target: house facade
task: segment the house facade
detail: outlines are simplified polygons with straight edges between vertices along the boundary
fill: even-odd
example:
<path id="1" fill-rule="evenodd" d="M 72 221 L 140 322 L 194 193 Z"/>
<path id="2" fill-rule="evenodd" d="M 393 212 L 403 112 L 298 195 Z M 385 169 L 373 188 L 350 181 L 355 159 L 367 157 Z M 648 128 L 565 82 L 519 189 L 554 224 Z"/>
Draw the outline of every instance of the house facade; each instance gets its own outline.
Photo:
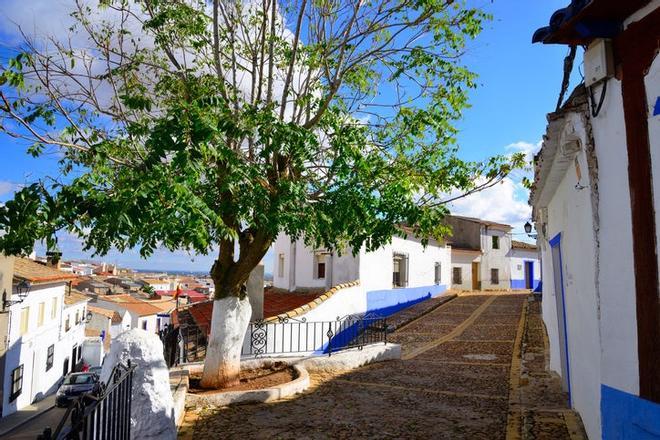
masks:
<path id="1" fill-rule="evenodd" d="M 13 269 L 2 265 L 3 269 L 13 270 L 11 274 L 3 273 L 3 280 L 11 276 L 12 282 L 11 290 L 7 291 L 6 299 L 12 303 L 3 303 L 2 315 L 7 316 L 7 324 L 3 362 L 2 393 L 2 415 L 6 416 L 38 400 L 55 391 L 61 378 L 71 370 L 71 358 L 79 359 L 78 349 L 84 341 L 84 332 L 85 300 L 79 301 L 69 304 L 65 301 L 70 281 L 75 275 L 57 270 L 26 258 L 13 258 Z M 25 287 L 29 287 L 27 295 L 19 296 L 19 290 L 25 292 Z M 80 321 L 76 325 L 75 316 L 77 311 Z M 69 317 L 69 329 L 66 328 L 66 317 Z"/>
<path id="2" fill-rule="evenodd" d="M 539 291 L 541 290 L 541 267 L 539 251 L 537 245 L 519 241 L 512 240 L 509 255 L 511 282 L 511 289 L 515 290 L 524 289 Z"/>
<path id="3" fill-rule="evenodd" d="M 130 328 L 137 328 L 154 333 L 159 331 L 165 323 L 162 316 L 157 316 L 164 313 L 163 309 L 146 301 L 135 298 L 130 295 L 125 294 L 123 295 L 115 295 L 100 297 L 93 305 L 99 308 L 115 311 L 122 315 L 127 314 L 128 318 L 124 317 L 121 323 L 130 322 Z"/>
<path id="4" fill-rule="evenodd" d="M 512 240 L 510 225 L 470 217 L 456 216 L 452 215 L 446 218 L 447 223 L 452 227 L 452 235 L 447 239 L 451 246 L 451 287 L 458 290 L 536 289 L 540 283 L 540 267 L 538 253 L 534 245 Z"/>
<path id="5" fill-rule="evenodd" d="M 660 1 L 619 1 L 593 0 L 589 2 L 574 2 L 553 15 L 550 26 L 539 29 L 533 37 L 536 43 L 586 46 L 583 69 L 585 82 L 577 87 L 563 106 L 547 116 L 548 124 L 542 148 L 535 160 L 535 179 L 530 199 L 543 263 L 543 316 L 550 344 L 550 368 L 560 374 L 572 407 L 578 410 L 590 439 L 623 439 L 660 438 L 660 300 L 658 268 L 660 169 L 660 71 L 658 25 L 660 21 Z"/>
<path id="6" fill-rule="evenodd" d="M 446 244 L 431 240 L 425 248 L 419 239 L 415 238 L 410 232 L 406 232 L 404 237 L 394 236 L 390 243 L 374 251 L 368 252 L 363 248 L 354 255 L 348 250 L 340 255 L 334 252 L 323 249 L 311 249 L 303 244 L 302 240 L 293 241 L 286 235 L 280 234 L 272 247 L 275 260 L 273 286 L 277 288 L 290 291 L 303 290 L 312 290 L 325 291 L 334 286 L 360 281 L 360 295 L 365 296 L 360 308 L 362 312 L 375 312 L 386 315 L 413 303 L 430 297 L 439 295 L 446 291 L 449 283 L 451 259 L 451 250 Z"/>

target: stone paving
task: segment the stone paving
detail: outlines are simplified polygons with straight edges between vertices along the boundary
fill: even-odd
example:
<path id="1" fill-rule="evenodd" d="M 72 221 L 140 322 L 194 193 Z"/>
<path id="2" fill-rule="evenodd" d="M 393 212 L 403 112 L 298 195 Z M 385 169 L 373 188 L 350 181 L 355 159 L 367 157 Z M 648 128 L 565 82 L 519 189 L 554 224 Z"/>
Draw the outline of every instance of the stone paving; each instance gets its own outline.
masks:
<path id="1" fill-rule="evenodd" d="M 528 294 L 487 293 L 463 294 L 399 328 L 388 339 L 403 346 L 402 360 L 374 364 L 340 375 L 312 375 L 313 386 L 303 394 L 275 403 L 215 408 L 191 408 L 187 413 L 182 436 L 196 440 L 213 438 L 272 439 L 424 438 L 429 439 L 541 439 L 574 440 L 582 438 L 579 420 L 566 406 L 566 400 L 555 377 L 544 371 L 546 342 L 537 303 L 528 301 Z"/>

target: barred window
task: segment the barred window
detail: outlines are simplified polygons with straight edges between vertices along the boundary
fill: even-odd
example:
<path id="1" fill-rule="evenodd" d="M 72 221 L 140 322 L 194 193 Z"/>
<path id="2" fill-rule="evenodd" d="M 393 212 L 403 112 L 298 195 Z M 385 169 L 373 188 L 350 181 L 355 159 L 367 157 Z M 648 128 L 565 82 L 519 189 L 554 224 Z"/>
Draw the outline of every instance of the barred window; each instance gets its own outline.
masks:
<path id="1" fill-rule="evenodd" d="M 47 354 L 46 367 L 46 371 L 48 371 L 52 368 L 54 360 L 54 344 L 48 347 Z"/>
<path id="2" fill-rule="evenodd" d="M 11 374 L 11 393 L 9 399 L 10 402 L 15 400 L 22 392 L 23 380 L 23 364 L 13 370 Z"/>
<path id="3" fill-rule="evenodd" d="M 462 268 L 458 267 L 454 267 L 453 270 L 453 284 L 462 284 Z"/>

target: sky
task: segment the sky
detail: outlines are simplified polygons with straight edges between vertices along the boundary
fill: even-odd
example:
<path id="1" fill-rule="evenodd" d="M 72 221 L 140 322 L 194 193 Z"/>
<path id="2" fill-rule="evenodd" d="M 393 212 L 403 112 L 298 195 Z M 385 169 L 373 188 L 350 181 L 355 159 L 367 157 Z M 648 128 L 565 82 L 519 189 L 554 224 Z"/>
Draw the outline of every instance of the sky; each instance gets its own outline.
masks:
<path id="1" fill-rule="evenodd" d="M 461 157 L 468 160 L 482 160 L 494 155 L 523 151 L 531 157 L 540 147 L 546 124 L 546 114 L 554 110 L 559 93 L 567 47 L 561 46 L 531 45 L 533 31 L 547 24 L 552 12 L 569 4 L 568 0 L 527 1 L 523 0 L 474 0 L 473 4 L 482 6 L 494 16 L 478 38 L 470 44 L 463 61 L 479 76 L 479 87 L 471 92 L 471 105 L 457 125 L 460 130 L 458 141 Z M 531 217 L 531 208 L 527 205 L 528 193 L 519 181 L 525 173 L 518 171 L 495 187 L 459 200 L 450 207 L 452 213 L 471 216 L 514 225 L 514 239 L 528 240 L 521 227 Z M 50 175 L 57 175 L 57 152 L 53 151 L 37 160 L 26 154 L 25 146 L 6 136 L 0 134 L 0 203 L 12 198 L 14 192 L 22 185 Z M 62 0 L 32 0 L 28 3 L 16 0 L 4 0 L 0 14 L 0 57 L 15 44 L 15 36 L 9 30 L 12 23 L 47 31 L 59 21 L 54 18 L 64 11 L 66 3 Z M 138 269 L 207 271 L 216 257 L 192 255 L 182 251 L 176 252 L 158 250 L 147 260 L 141 259 L 136 250 L 122 253 L 111 252 L 108 256 L 95 258 Z M 81 240 L 64 234 L 58 242 L 65 258 L 89 258 L 91 254 L 83 252 Z M 571 87 L 579 83 L 581 59 L 577 59 Z M 272 255 L 269 251 L 264 261 L 266 272 L 272 272 Z M 42 255 L 44 246 L 38 246 L 37 253 Z"/>

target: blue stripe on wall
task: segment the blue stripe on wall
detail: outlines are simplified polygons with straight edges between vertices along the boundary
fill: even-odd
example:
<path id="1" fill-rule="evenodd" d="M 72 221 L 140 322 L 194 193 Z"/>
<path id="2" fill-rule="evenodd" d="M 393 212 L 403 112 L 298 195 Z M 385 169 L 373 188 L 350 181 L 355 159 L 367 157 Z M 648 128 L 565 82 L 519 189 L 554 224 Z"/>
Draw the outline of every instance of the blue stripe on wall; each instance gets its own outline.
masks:
<path id="1" fill-rule="evenodd" d="M 526 289 L 526 287 L 525 280 L 513 279 L 511 281 L 511 289 Z M 532 285 L 532 290 L 536 290 L 539 286 L 541 282 L 541 280 L 534 279 Z"/>
<path id="2" fill-rule="evenodd" d="M 384 317 L 389 316 L 401 310 L 424 300 L 441 295 L 447 290 L 447 285 L 432 285 L 427 286 L 381 290 L 371 291 L 367 292 L 367 313 L 375 313 Z"/>
<path id="3" fill-rule="evenodd" d="M 643 399 L 639 397 L 605 385 L 601 385 L 601 414 L 602 440 L 660 440 L 660 405 Z"/>
<path id="4" fill-rule="evenodd" d="M 387 317 L 401 310 L 428 299 L 441 295 L 448 290 L 446 285 L 432 285 L 409 288 L 402 288 L 372 291 L 367 292 L 367 314 L 372 313 L 382 317 Z M 332 337 L 332 345 L 334 351 L 346 345 L 359 334 L 359 330 L 356 325 L 341 329 L 342 330 Z M 327 353 L 329 344 L 325 343 L 321 350 L 317 350 L 315 354 Z"/>

